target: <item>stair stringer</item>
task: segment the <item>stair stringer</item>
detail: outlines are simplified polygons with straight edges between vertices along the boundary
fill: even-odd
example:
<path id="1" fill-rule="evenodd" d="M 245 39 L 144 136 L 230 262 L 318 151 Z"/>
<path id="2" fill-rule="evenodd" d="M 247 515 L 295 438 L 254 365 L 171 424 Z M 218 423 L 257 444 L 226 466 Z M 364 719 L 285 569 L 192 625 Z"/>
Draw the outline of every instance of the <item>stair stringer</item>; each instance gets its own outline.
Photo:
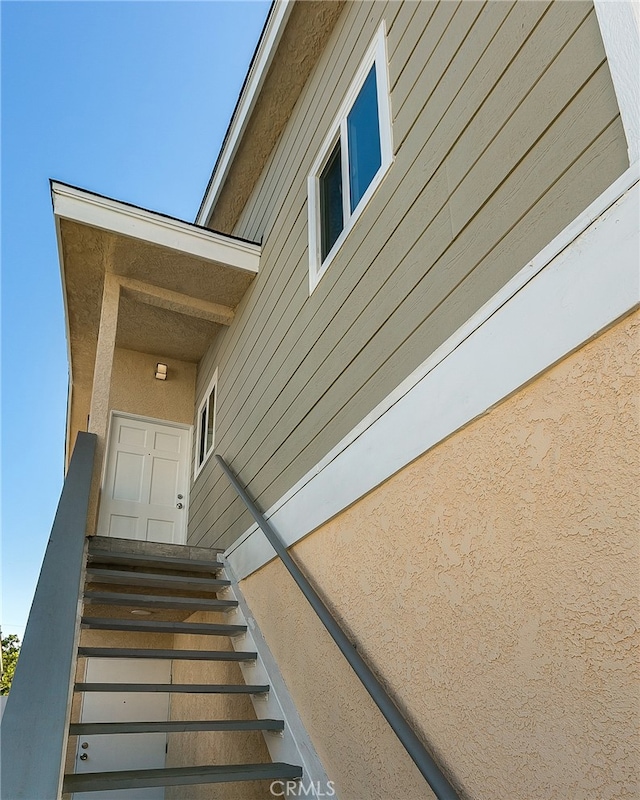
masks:
<path id="1" fill-rule="evenodd" d="M 306 797 L 321 799 L 329 797 L 338 799 L 333 786 L 312 743 L 274 658 L 258 625 L 251 612 L 228 560 L 224 558 L 224 571 L 232 585 L 217 593 L 225 599 L 236 599 L 239 606 L 226 612 L 228 621 L 233 624 L 246 624 L 247 632 L 230 637 L 233 648 L 238 651 L 250 650 L 258 653 L 255 661 L 239 664 L 246 684 L 270 684 L 269 694 L 250 695 L 258 719 L 268 718 L 283 719 L 286 727 L 282 733 L 262 732 L 272 761 L 299 764 L 303 767 L 302 782 Z"/>

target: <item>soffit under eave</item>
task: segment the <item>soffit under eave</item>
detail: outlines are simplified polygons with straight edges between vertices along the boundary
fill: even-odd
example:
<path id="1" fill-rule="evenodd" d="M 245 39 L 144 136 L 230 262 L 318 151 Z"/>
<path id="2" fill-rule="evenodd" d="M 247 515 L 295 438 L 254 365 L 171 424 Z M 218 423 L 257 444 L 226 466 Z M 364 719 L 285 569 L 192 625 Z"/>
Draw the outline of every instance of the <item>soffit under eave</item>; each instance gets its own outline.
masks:
<path id="1" fill-rule="evenodd" d="M 184 242 L 193 226 L 195 245 L 183 250 L 108 229 L 102 221 L 98 226 L 74 219 L 66 205 L 64 214 L 56 213 L 57 186 L 52 187 L 64 297 L 71 378 L 68 420 L 82 418 L 92 389 L 105 276 L 111 272 L 121 284 L 121 297 L 116 346 L 197 363 L 223 324 L 230 324 L 235 309 L 257 273 L 260 250 L 259 246 L 210 233 L 189 224 L 160 220 L 163 225 L 177 227 L 177 238 Z M 77 216 L 82 218 L 86 209 L 83 202 L 87 195 L 91 204 L 110 204 L 117 217 L 120 207 L 117 203 L 62 185 L 60 190 L 79 208 Z M 142 209 L 138 220 L 135 209 L 126 208 L 129 217 L 143 229 L 155 215 Z M 225 246 L 233 264 L 224 263 Z"/>
<path id="2" fill-rule="evenodd" d="M 122 280 L 122 313 L 125 317 L 118 322 L 127 336 L 127 348 L 150 352 L 150 331 L 145 330 L 146 321 L 159 333 L 165 332 L 167 337 L 184 338 L 183 359 L 197 361 L 202 355 L 202 332 L 209 326 L 213 334 L 221 320 L 202 318 L 201 308 L 219 310 L 229 321 L 255 275 L 164 248 L 61 218 L 59 225 L 68 331 L 74 376 L 76 372 L 74 350 L 81 345 L 85 357 L 95 350 L 99 330 L 104 279 L 108 272 Z M 158 307 L 154 292 L 159 298 L 166 297 L 165 308 Z M 170 308 L 170 299 L 178 297 L 183 302 Z M 156 301 L 156 307 L 147 314 L 145 306 Z M 135 329 L 139 332 L 140 344 L 136 348 Z M 139 302 L 147 291 L 149 303 Z"/>
<path id="3" fill-rule="evenodd" d="M 345 4 L 345 0 L 306 0 L 295 3 L 287 19 L 286 26 L 278 42 L 276 50 L 243 132 L 239 136 L 231 162 L 206 223 L 207 227 L 228 233 L 232 232 L 275 146 L 312 71 L 325 47 Z M 233 139 L 235 118 L 231 120 L 228 136 Z M 215 169 L 209 186 L 215 182 L 216 174 Z M 204 206 L 209 200 L 205 195 Z"/>

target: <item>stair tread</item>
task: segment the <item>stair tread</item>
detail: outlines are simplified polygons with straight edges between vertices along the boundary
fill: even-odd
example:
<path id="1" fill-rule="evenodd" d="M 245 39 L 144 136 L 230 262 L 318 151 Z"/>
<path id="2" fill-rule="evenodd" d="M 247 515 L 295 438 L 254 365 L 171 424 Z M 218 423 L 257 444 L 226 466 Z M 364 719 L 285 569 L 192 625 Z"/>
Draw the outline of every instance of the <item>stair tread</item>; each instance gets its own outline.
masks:
<path id="1" fill-rule="evenodd" d="M 217 558 L 207 561 L 165 556 L 150 555 L 139 553 L 113 552 L 97 549 L 90 549 L 88 556 L 89 563 L 120 564 L 120 565 L 150 567 L 162 569 L 171 569 L 198 572 L 217 572 L 225 567 Z"/>
<path id="2" fill-rule="evenodd" d="M 110 569 L 106 567 L 96 567 L 89 565 L 87 569 L 87 582 L 104 582 L 116 584 L 129 584 L 159 586 L 174 586 L 186 589 L 193 589 L 204 588 L 213 591 L 230 585 L 230 581 L 226 579 L 209 578 L 167 574 L 158 574 Z"/>
<path id="3" fill-rule="evenodd" d="M 86 657 L 147 658 L 180 660 L 245 661 L 255 661 L 258 655 L 252 651 L 214 650 L 196 650 L 168 649 L 91 647 L 78 647 L 78 655 Z"/>
<path id="4" fill-rule="evenodd" d="M 76 683 L 74 688 L 75 692 L 142 692 L 195 693 L 263 694 L 269 691 L 269 685 L 238 684 L 136 684 L 114 683 Z"/>
<path id="5" fill-rule="evenodd" d="M 83 628 L 106 630 L 115 630 L 145 632 L 159 632 L 207 635 L 233 635 L 243 633 L 248 629 L 246 625 L 204 623 L 195 623 L 147 620 L 136 620 L 93 617 L 83 617 L 81 623 Z"/>
<path id="6" fill-rule="evenodd" d="M 279 762 L 265 764 L 207 765 L 184 767 L 77 774 L 66 774 L 64 778 L 63 792 L 72 792 L 110 790 L 132 788 L 148 788 L 160 786 L 183 785 L 259 780 L 294 779 L 302 777 L 302 768 L 298 766 Z"/>
<path id="7" fill-rule="evenodd" d="M 70 725 L 69 729 L 70 735 L 91 735 L 162 732 L 171 733 L 197 731 L 282 731 L 284 727 L 284 721 L 275 719 L 258 719 L 240 720 L 232 719 L 230 720 L 181 720 L 159 721 L 119 722 L 105 722 L 75 723 Z"/>
<path id="8" fill-rule="evenodd" d="M 169 595 L 153 595 L 129 593 L 111 592 L 87 591 L 83 594 L 86 602 L 107 605 L 121 605 L 148 606 L 160 608 L 185 608 L 201 610 L 211 610 L 237 607 L 238 603 L 234 600 L 225 600 L 202 598 L 185 597 Z"/>
<path id="9" fill-rule="evenodd" d="M 157 555 L 162 557 L 194 558 L 198 560 L 209 560 L 211 554 L 216 554 L 224 552 L 224 548 L 192 546 L 193 545 L 152 541 L 108 536 L 96 535 L 89 537 L 89 550 L 95 549 L 108 552 L 115 552 L 151 555 Z"/>

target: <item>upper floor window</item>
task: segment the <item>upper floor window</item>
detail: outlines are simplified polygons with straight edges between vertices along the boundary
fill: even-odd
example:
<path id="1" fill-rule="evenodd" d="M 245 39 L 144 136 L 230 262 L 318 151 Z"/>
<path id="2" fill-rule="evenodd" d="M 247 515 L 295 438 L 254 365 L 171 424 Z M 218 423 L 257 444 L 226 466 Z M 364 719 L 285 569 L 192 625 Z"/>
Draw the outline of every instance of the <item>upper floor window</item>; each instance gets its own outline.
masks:
<path id="1" fill-rule="evenodd" d="M 391 121 L 384 22 L 380 27 L 355 77 L 308 178 L 309 216 L 310 290 L 314 289 L 331 262 L 351 228 L 381 181 L 392 161 Z"/>
<path id="2" fill-rule="evenodd" d="M 218 371 L 216 369 L 198 409 L 196 420 L 196 454 L 195 475 L 196 477 L 213 451 L 215 443 L 215 420 L 216 412 Z"/>

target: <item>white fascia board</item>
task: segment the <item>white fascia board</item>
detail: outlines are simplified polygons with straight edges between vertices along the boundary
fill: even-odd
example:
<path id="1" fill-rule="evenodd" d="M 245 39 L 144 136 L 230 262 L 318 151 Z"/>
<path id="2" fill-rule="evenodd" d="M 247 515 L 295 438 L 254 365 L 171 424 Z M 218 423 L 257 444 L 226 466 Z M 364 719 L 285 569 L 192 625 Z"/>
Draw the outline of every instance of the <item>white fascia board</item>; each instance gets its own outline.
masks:
<path id="1" fill-rule="evenodd" d="M 249 72 L 218 161 L 196 219 L 196 224 L 205 225 L 223 186 L 239 145 L 271 64 L 278 45 L 288 20 L 295 0 L 276 0 L 275 4 Z"/>
<path id="2" fill-rule="evenodd" d="M 261 250 L 260 246 L 195 226 L 189 223 L 173 219 L 142 209 L 58 183 L 52 183 L 53 212 L 57 219 L 66 219 L 174 250 L 209 261 L 224 264 L 228 267 L 253 274 L 258 272 Z"/>
<path id="3" fill-rule="evenodd" d="M 640 6 L 636 0 L 595 0 L 594 4 L 615 92 L 627 141 L 630 164 L 635 164 L 640 158 Z"/>
<path id="4" fill-rule="evenodd" d="M 288 548 L 452 434 L 470 423 L 637 307 L 640 302 L 639 233 L 640 192 L 637 165 L 630 168 L 384 400 L 330 452 L 264 514 Z M 274 557 L 276 553 L 255 524 L 224 553 L 238 579 L 246 578 Z"/>
<path id="5" fill-rule="evenodd" d="M 64 251 L 62 245 L 62 236 L 60 228 L 60 221 L 58 217 L 54 217 L 55 225 L 62 294 L 64 314 L 65 333 L 67 354 L 68 374 L 68 385 L 66 415 L 65 442 L 65 472 L 70 459 L 70 447 L 69 434 L 71 422 L 71 412 L 73 388 L 73 371 L 72 364 L 70 324 L 64 263 Z"/>

